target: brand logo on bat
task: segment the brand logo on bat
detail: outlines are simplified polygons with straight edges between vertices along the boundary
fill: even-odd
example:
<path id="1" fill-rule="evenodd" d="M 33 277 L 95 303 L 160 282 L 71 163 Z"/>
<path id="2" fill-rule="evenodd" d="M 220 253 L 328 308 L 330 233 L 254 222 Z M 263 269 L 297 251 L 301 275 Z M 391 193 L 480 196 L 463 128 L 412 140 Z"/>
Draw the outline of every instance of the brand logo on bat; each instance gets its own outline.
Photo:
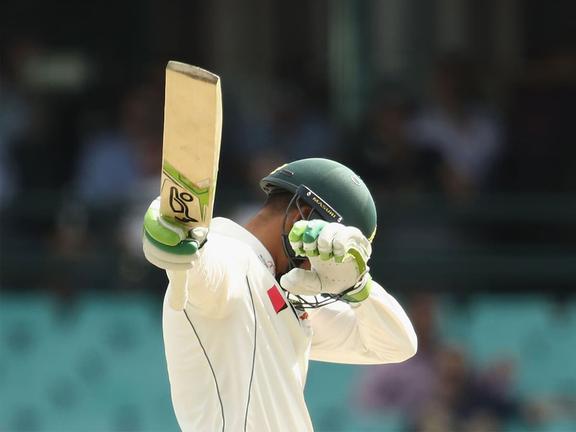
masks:
<path id="1" fill-rule="evenodd" d="M 190 193 L 186 192 L 179 192 L 178 188 L 171 186 L 170 189 L 170 198 L 169 203 L 172 210 L 174 211 L 176 219 L 182 222 L 198 222 L 198 220 L 190 216 L 190 210 L 188 204 L 194 202 L 194 197 Z"/>
<path id="2" fill-rule="evenodd" d="M 207 217 L 210 217 L 211 179 L 205 179 L 194 182 L 180 172 L 165 159 L 163 162 L 163 174 L 165 177 L 162 182 L 161 191 L 162 198 L 166 198 L 167 203 L 170 207 L 176 219 L 183 222 L 205 222 Z"/>

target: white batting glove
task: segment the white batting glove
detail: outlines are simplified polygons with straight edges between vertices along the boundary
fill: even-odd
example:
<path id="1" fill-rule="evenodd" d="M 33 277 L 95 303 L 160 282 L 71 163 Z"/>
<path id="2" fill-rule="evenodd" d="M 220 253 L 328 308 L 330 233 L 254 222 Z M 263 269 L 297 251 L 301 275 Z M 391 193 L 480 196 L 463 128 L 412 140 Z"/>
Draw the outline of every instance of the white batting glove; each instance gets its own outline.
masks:
<path id="1" fill-rule="evenodd" d="M 190 269 L 193 265 L 193 261 L 196 259 L 198 250 L 206 239 L 208 231 L 206 228 L 195 228 L 191 231 L 182 223 L 170 221 L 160 215 L 160 199 L 158 198 L 152 202 L 147 211 L 144 220 L 143 248 L 144 254 L 147 260 L 154 265 L 162 269 L 179 271 Z"/>
<path id="2" fill-rule="evenodd" d="M 193 267 L 194 263 L 198 257 L 198 251 L 207 238 L 208 230 L 204 228 L 195 228 L 191 230 L 183 224 L 163 217 L 160 213 L 160 199 L 158 198 L 152 202 L 147 211 L 144 218 L 143 249 L 146 259 L 154 265 L 162 269 L 170 271 L 169 276 L 170 282 L 167 293 L 168 303 L 173 310 L 182 311 L 187 304 L 188 294 L 187 270 Z"/>
<path id="3" fill-rule="evenodd" d="M 309 221 L 303 220 L 295 223 L 288 236 L 292 248 L 297 256 L 307 257 L 311 264 L 311 271 L 298 268 L 293 269 L 283 276 L 280 281 L 283 288 L 295 295 L 313 296 L 321 294 L 344 294 L 343 299 L 350 302 L 359 302 L 369 297 L 370 281 L 369 268 L 367 264 L 371 254 L 371 244 L 359 229 L 336 223 L 331 223 L 321 220 L 315 220 Z"/>

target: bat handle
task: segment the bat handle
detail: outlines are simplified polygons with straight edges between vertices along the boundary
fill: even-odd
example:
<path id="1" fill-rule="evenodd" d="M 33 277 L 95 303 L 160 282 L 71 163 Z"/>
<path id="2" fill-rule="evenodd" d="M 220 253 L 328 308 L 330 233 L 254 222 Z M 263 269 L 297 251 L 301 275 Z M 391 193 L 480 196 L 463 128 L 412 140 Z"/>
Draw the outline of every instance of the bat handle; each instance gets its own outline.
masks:
<path id="1" fill-rule="evenodd" d="M 177 271 L 172 274 L 168 288 L 168 302 L 171 308 L 176 311 L 183 311 L 186 305 L 187 301 L 187 294 L 188 290 L 187 288 L 188 276 L 187 278 L 188 272 L 186 271 Z"/>

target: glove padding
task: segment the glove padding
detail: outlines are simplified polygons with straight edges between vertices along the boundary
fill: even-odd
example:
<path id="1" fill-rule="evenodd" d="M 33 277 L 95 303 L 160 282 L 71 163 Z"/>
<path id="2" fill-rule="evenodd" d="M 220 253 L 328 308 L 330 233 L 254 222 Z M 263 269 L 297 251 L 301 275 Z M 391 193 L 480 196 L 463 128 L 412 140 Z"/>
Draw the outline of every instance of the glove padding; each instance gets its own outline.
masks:
<path id="1" fill-rule="evenodd" d="M 311 271 L 298 268 L 293 269 L 283 276 L 280 281 L 283 288 L 295 295 L 313 296 L 321 294 L 339 295 L 344 293 L 343 299 L 352 302 L 361 301 L 368 297 L 370 283 L 369 268 L 367 263 L 371 254 L 371 246 L 369 241 L 359 229 L 336 223 L 331 223 L 321 220 L 302 220 L 295 223 L 288 236 L 292 248 L 297 256 L 307 257 L 311 264 Z"/>
<path id="2" fill-rule="evenodd" d="M 208 230 L 205 228 L 195 228 L 191 230 L 182 223 L 171 221 L 160 215 L 160 197 L 152 202 L 147 211 L 144 220 L 143 250 L 146 258 L 149 262 L 158 267 L 165 270 L 186 270 L 192 267 L 198 251 L 206 239 Z"/>

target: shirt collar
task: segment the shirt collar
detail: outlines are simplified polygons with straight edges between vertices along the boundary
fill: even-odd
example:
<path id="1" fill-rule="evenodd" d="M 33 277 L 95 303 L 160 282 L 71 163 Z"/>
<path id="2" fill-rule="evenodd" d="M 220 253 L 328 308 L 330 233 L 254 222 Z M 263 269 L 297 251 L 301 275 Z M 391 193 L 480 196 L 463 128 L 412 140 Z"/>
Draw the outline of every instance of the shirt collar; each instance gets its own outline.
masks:
<path id="1" fill-rule="evenodd" d="M 273 276 L 275 276 L 275 265 L 270 253 L 258 239 L 251 233 L 243 227 L 229 219 L 221 217 L 217 217 L 212 219 L 209 230 L 217 233 L 237 239 L 249 245 Z"/>

